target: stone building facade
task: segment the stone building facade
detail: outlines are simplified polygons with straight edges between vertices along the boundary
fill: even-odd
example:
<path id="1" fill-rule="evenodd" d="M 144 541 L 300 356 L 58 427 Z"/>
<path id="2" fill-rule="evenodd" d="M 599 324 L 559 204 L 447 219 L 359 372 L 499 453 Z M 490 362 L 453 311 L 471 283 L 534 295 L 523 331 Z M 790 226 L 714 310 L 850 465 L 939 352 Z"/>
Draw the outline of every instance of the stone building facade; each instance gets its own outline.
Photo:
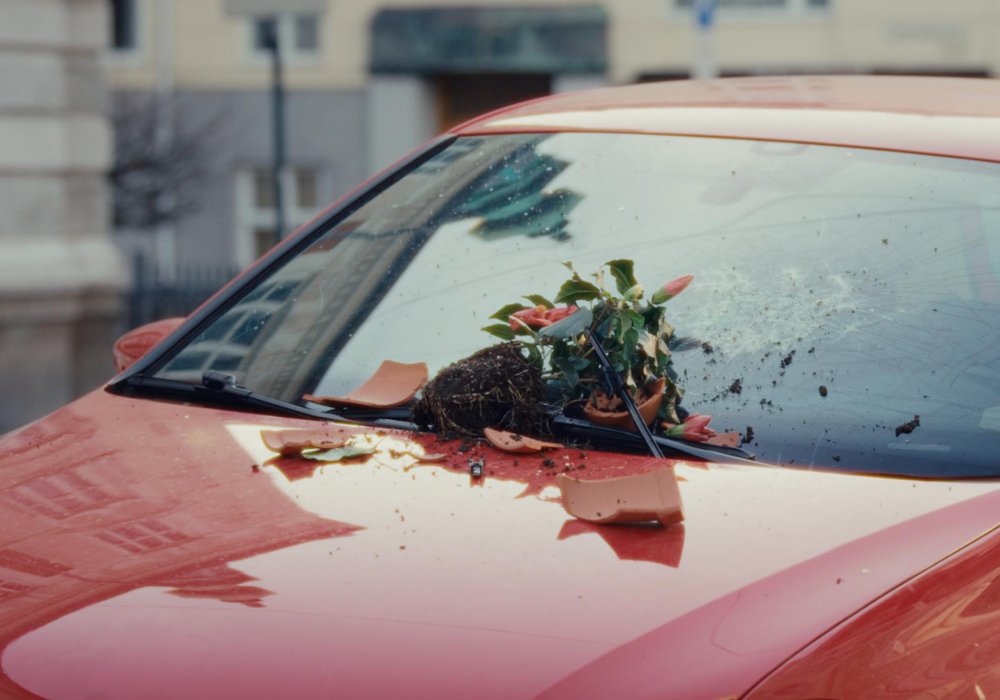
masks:
<path id="1" fill-rule="evenodd" d="M 0 433 L 58 407 L 112 375 L 111 349 L 125 279 L 123 266 L 108 230 L 106 174 L 111 152 L 111 136 L 105 108 L 106 84 L 102 70 L 108 11 L 104 0 L 4 0 L 0 5 Z"/>

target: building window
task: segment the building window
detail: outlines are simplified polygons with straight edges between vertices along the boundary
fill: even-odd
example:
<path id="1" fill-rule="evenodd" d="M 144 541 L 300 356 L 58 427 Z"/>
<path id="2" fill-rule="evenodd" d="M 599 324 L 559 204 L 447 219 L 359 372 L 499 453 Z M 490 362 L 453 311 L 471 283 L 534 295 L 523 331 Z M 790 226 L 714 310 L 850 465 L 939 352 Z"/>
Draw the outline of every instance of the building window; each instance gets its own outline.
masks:
<path id="1" fill-rule="evenodd" d="M 315 53 L 319 48 L 319 34 L 318 19 L 315 14 L 294 15 L 293 45 L 298 52 L 311 52 Z"/>
<path id="2" fill-rule="evenodd" d="M 138 45 L 138 31 L 137 0 L 110 0 L 110 44 L 112 49 L 118 51 L 128 51 L 135 50 Z"/>
<path id="3" fill-rule="evenodd" d="M 282 55 L 291 58 L 303 58 L 314 57 L 318 54 L 320 47 L 319 16 L 313 12 L 305 14 L 283 14 L 252 17 L 252 47 L 255 54 L 262 54 L 271 50 L 271 37 L 277 38 Z"/>
<path id="4" fill-rule="evenodd" d="M 253 18 L 253 47 L 256 52 L 264 52 L 270 50 L 273 39 L 277 30 L 278 22 L 277 18 L 272 16 L 258 17 Z"/>
<path id="5" fill-rule="evenodd" d="M 274 228 L 276 215 L 272 171 L 269 166 L 247 168 L 237 175 L 237 248 L 238 264 L 243 265 L 247 264 L 268 250 L 275 243 Z M 311 166 L 295 166 L 285 170 L 282 179 L 282 190 L 286 235 L 313 217 L 324 200 L 321 184 L 323 179 L 319 169 Z"/>

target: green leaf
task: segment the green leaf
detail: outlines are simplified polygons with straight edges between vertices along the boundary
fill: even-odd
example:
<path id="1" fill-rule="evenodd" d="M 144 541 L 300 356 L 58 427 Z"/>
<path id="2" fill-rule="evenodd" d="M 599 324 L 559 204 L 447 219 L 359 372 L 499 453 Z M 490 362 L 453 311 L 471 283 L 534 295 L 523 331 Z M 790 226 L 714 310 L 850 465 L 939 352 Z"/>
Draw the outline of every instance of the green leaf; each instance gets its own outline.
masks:
<path id="1" fill-rule="evenodd" d="M 306 451 L 302 452 L 302 457 L 313 460 L 327 462 L 335 462 L 358 456 L 373 454 L 376 450 L 372 447 L 354 446 L 349 446 L 342 447 L 319 451 Z"/>
<path id="2" fill-rule="evenodd" d="M 613 317 L 614 318 L 609 339 L 617 340 L 619 344 L 623 342 L 625 332 L 632 328 L 632 319 L 630 313 L 627 309 L 617 309 Z"/>
<path id="3" fill-rule="evenodd" d="M 565 356 L 563 357 L 553 358 L 553 363 L 561 374 L 571 390 L 579 384 L 581 372 L 589 367 L 591 363 L 587 360 L 578 356 Z"/>
<path id="4" fill-rule="evenodd" d="M 635 311 L 629 310 L 627 313 L 631 327 L 637 331 L 643 331 L 645 328 L 645 319 L 642 314 Z"/>
<path id="5" fill-rule="evenodd" d="M 601 294 L 600 289 L 596 286 L 581 279 L 578 275 L 574 275 L 574 277 L 563 284 L 559 291 L 555 300 L 558 303 L 567 303 L 579 301 L 588 301 L 600 298 Z"/>
<path id="6" fill-rule="evenodd" d="M 507 322 L 510 316 L 514 313 L 525 309 L 527 307 L 523 304 L 513 303 L 505 306 L 489 317 L 491 318 Z"/>
<path id="7" fill-rule="evenodd" d="M 626 259 L 618 259 L 606 263 L 615 279 L 618 293 L 623 294 L 638 283 L 634 275 L 634 261 Z"/>
<path id="8" fill-rule="evenodd" d="M 622 349 L 623 360 L 630 370 L 637 362 L 637 352 L 639 344 L 639 331 L 633 328 L 627 328 L 623 334 Z"/>
<path id="9" fill-rule="evenodd" d="M 550 309 L 554 308 L 554 304 L 543 296 L 534 294 L 523 297 L 532 302 L 533 305 L 540 305 Z"/>
<path id="10" fill-rule="evenodd" d="M 650 332 L 657 333 L 660 326 L 660 321 L 663 317 L 665 312 L 663 307 L 651 305 L 640 309 L 640 313 L 644 316 L 644 328 Z"/>
<path id="11" fill-rule="evenodd" d="M 501 324 L 495 324 L 490 326 L 484 327 L 481 330 L 507 341 L 513 340 L 515 336 L 515 331 L 511 329 L 509 325 Z"/>
<path id="12" fill-rule="evenodd" d="M 615 321 L 618 316 L 612 315 L 608 315 L 604 320 L 599 323 L 595 331 L 603 340 L 615 334 L 616 325 Z"/>
<path id="13" fill-rule="evenodd" d="M 549 326 L 541 328 L 537 333 L 537 336 L 546 338 L 559 339 L 574 337 L 585 331 L 590 325 L 593 315 L 589 308 L 580 308 L 573 314 Z"/>

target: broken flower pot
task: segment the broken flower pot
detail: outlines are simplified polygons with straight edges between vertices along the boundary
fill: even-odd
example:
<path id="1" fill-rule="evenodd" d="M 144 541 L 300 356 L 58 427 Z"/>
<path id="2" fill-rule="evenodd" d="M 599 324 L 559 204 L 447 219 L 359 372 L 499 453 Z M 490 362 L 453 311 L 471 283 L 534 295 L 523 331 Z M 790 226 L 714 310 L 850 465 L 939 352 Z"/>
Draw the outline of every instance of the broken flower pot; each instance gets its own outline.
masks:
<path id="1" fill-rule="evenodd" d="M 665 527 L 680 522 L 684 519 L 681 497 L 676 476 L 672 468 L 663 468 L 643 474 L 598 480 L 585 481 L 561 474 L 557 477 L 563 507 L 571 515 L 585 521 L 604 524 L 617 523 L 635 523 L 656 521 Z"/>
<path id="2" fill-rule="evenodd" d="M 613 402 L 617 397 L 612 398 L 600 390 L 595 390 L 591 397 L 583 407 L 583 411 L 588 420 L 597 425 L 633 431 L 637 430 L 627 410 L 607 410 L 601 406 Z M 640 398 L 636 403 L 640 414 L 646 424 L 650 425 L 656 418 L 662 402 L 665 381 L 662 377 L 648 385 L 644 392 L 647 398 Z"/>

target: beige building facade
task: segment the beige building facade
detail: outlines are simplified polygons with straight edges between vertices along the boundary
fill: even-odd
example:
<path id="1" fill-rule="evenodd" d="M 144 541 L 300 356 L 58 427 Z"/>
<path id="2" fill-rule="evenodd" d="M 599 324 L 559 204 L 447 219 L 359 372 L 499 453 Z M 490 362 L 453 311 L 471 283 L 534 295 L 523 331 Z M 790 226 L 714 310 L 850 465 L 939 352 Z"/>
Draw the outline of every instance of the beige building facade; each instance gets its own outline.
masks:
<path id="1" fill-rule="evenodd" d="M 952 0 L 946 3 L 916 0 L 720 0 L 714 23 L 717 61 L 722 74 L 752 74 L 782 72 L 923 72 L 992 75 L 1000 74 L 1000 4 L 994 0 Z M 695 49 L 695 33 L 690 0 L 604 0 L 596 3 L 571 0 L 433 0 L 327 0 L 317 3 L 317 51 L 291 57 L 287 80 L 292 90 L 363 89 L 369 84 L 373 21 L 385 10 L 498 7 L 516 9 L 602 7 L 607 17 L 607 81 L 614 84 L 634 82 L 646 76 L 688 74 Z M 227 13 L 223 0 L 134 0 L 137 41 L 136 50 L 115 52 L 111 75 L 115 88 L 150 89 L 157 83 L 157 57 L 169 61 L 173 84 L 182 89 L 265 90 L 270 79 L 266 62 L 252 50 L 252 21 Z M 164 42 L 170 42 L 165 53 L 157 46 Z M 276 0 L 274 9 L 280 13 L 283 3 Z"/>

